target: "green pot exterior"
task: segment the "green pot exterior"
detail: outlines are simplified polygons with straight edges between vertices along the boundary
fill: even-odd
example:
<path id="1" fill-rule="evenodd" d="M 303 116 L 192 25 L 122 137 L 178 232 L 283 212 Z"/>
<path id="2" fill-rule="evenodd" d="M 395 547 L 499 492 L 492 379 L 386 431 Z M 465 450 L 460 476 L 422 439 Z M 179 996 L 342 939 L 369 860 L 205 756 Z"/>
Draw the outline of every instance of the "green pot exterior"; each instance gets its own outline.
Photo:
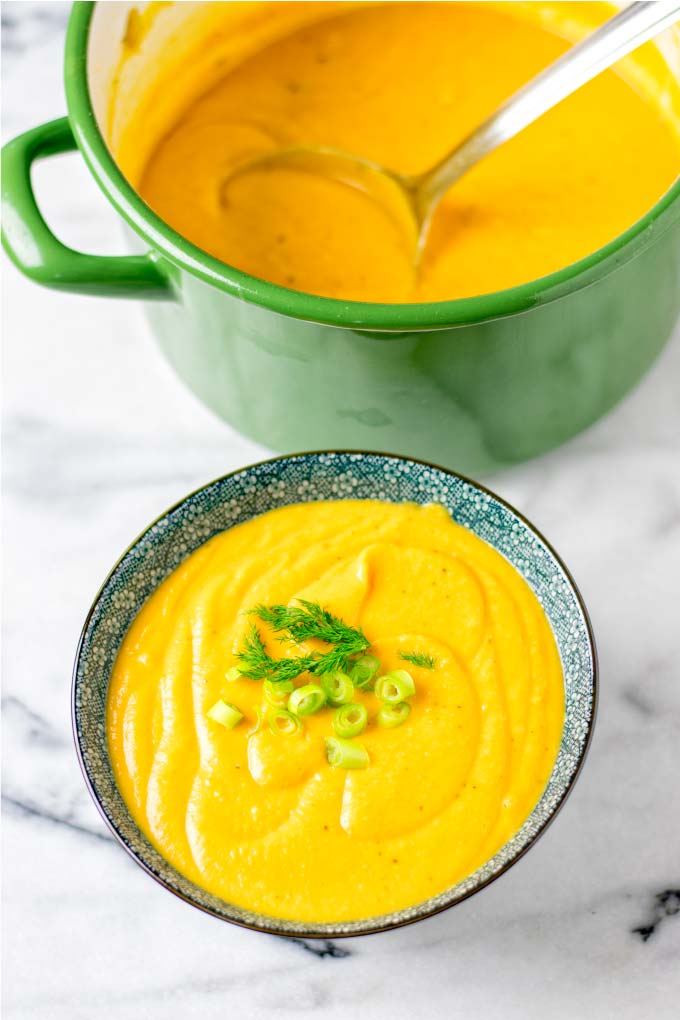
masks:
<path id="1" fill-rule="evenodd" d="M 69 117 L 29 131 L 3 148 L 3 244 L 19 269 L 38 283 L 68 291 L 144 298 L 159 345 L 180 376 L 206 405 L 244 434 L 277 451 L 373 448 L 436 462 L 468 474 L 489 471 L 541 454 L 570 438 L 610 410 L 641 378 L 669 337 L 680 310 L 680 181 L 627 232 L 581 261 L 549 276 L 502 292 L 448 302 L 414 305 L 381 305 L 339 301 L 287 290 L 225 265 L 189 243 L 153 213 L 121 175 L 99 131 L 89 99 L 86 59 L 88 32 L 94 4 L 75 2 L 67 36 L 65 78 Z M 134 255 L 112 258 L 85 255 L 62 246 L 43 220 L 31 186 L 31 163 L 68 149 L 79 149 L 101 189 L 128 225 Z"/>
<path id="2" fill-rule="evenodd" d="M 430 460 L 467 472 L 488 472 L 542 453 L 564 442 L 608 412 L 639 380 L 667 341 L 680 310 L 680 217 L 668 215 L 673 223 L 657 223 L 655 241 L 596 283 L 526 311 L 485 322 L 431 331 L 376 333 L 296 320 L 228 295 L 184 272 L 180 278 L 180 307 L 156 302 L 147 309 L 164 355 L 201 400 L 241 432 L 278 451 L 338 448 L 376 449 Z"/>

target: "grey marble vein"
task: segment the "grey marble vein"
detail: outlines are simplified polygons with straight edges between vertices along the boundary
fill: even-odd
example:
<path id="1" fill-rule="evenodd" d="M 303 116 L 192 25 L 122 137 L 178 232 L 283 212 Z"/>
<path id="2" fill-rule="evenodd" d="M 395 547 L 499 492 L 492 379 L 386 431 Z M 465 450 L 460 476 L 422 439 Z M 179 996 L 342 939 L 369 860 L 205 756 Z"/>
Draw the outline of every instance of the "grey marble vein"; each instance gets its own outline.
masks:
<path id="1" fill-rule="evenodd" d="M 24 740 L 28 743 L 34 743 L 49 748 L 63 747 L 65 743 L 61 735 L 48 720 L 30 707 L 17 697 L 11 695 L 1 698 L 2 714 L 8 726 L 18 724 L 24 728 Z"/>
<path id="2" fill-rule="evenodd" d="M 8 794 L 3 793 L 1 798 L 3 811 L 7 810 L 29 818 L 39 819 L 47 823 L 65 827 L 75 833 L 108 843 L 114 842 L 113 837 L 107 834 L 105 830 L 100 831 L 89 828 L 76 822 L 69 818 L 58 815 L 46 809 Z"/>
<path id="3" fill-rule="evenodd" d="M 298 938 L 291 938 L 290 942 L 299 946 L 308 952 L 320 959 L 344 959 L 351 955 L 350 950 L 330 940 L 314 940 Z"/>
<path id="4" fill-rule="evenodd" d="M 668 919 L 680 915 L 680 888 L 664 889 L 655 895 L 649 918 L 647 922 L 632 929 L 632 933 L 638 935 L 644 944 L 659 931 L 660 926 Z"/>

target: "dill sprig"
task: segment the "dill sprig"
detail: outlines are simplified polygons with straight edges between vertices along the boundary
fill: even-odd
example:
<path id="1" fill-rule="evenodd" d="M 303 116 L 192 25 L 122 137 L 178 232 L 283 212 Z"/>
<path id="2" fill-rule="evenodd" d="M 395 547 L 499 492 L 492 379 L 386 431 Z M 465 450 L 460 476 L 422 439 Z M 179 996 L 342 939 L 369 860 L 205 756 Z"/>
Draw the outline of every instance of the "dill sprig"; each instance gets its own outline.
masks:
<path id="1" fill-rule="evenodd" d="M 257 627 L 252 625 L 245 636 L 242 649 L 237 654 L 241 674 L 253 680 L 269 680 L 276 682 L 294 680 L 302 673 L 309 670 L 316 660 L 314 656 L 305 656 L 290 658 L 274 659 L 267 652 Z"/>
<path id="2" fill-rule="evenodd" d="M 324 653 L 317 656 L 313 665 L 309 671 L 317 675 L 322 675 L 339 671 L 346 672 L 350 669 L 352 661 L 356 654 L 355 652 L 349 652 L 346 646 L 337 646 Z"/>
<path id="3" fill-rule="evenodd" d="M 436 665 L 436 660 L 431 656 L 427 654 L 418 652 L 402 652 L 398 655 L 401 659 L 419 667 L 432 670 Z"/>
<path id="4" fill-rule="evenodd" d="M 328 650 L 303 656 L 280 659 L 273 659 L 267 652 L 257 627 L 252 625 L 244 640 L 244 647 L 238 655 L 242 674 L 252 679 L 278 681 L 294 679 L 304 672 L 322 675 L 338 671 L 348 671 L 354 658 L 367 650 L 370 643 L 361 629 L 352 627 L 320 605 L 306 600 L 298 600 L 300 605 L 292 606 L 259 604 L 248 612 L 267 624 L 285 641 L 293 641 L 298 644 L 308 640 L 316 639 L 330 646 Z"/>
<path id="5" fill-rule="evenodd" d="M 251 625 L 244 639 L 243 647 L 237 655 L 241 674 L 253 680 L 268 680 L 275 683 L 294 680 L 305 671 L 318 676 L 339 671 L 348 672 L 357 658 L 367 651 L 371 644 L 361 629 L 353 627 L 317 603 L 300 599 L 295 606 L 259 604 L 247 612 L 269 626 L 284 641 L 292 641 L 298 644 L 310 640 L 318 640 L 328 645 L 328 650 L 299 656 L 276 659 L 269 655 L 256 624 Z M 407 651 L 400 653 L 399 658 L 418 667 L 433 670 L 437 664 L 434 657 L 423 652 Z"/>
<path id="6" fill-rule="evenodd" d="M 299 599 L 299 606 L 274 605 L 268 606 L 261 604 L 249 611 L 271 627 L 275 632 L 284 634 L 283 640 L 289 638 L 298 643 L 313 639 L 342 648 L 346 657 L 357 655 L 368 649 L 370 643 L 361 629 L 352 627 L 320 605 L 310 601 Z"/>

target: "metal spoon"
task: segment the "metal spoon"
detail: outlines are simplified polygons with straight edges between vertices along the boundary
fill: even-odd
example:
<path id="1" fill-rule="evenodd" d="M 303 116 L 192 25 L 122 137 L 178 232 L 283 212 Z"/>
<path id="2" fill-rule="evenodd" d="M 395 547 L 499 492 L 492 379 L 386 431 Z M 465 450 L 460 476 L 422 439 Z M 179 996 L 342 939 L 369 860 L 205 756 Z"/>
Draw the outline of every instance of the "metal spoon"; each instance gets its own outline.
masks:
<path id="1" fill-rule="evenodd" d="M 385 207 L 407 233 L 415 252 L 415 265 L 419 264 L 435 211 L 449 189 L 484 158 L 614 63 L 680 19 L 680 4 L 674 0 L 650 0 L 631 4 L 561 56 L 508 99 L 488 118 L 431 169 L 416 175 L 400 174 L 363 157 L 327 147 L 312 145 L 299 145 L 278 149 L 238 165 L 223 183 L 223 192 L 235 178 L 254 171 L 295 170 L 336 180 L 365 193 Z"/>

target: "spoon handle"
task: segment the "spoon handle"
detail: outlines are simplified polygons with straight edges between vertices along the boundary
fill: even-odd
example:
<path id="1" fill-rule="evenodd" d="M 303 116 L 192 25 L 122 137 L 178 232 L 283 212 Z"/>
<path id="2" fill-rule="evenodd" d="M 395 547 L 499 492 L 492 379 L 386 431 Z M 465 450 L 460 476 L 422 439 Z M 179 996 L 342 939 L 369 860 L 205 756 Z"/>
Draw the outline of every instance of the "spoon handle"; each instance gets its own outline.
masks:
<path id="1" fill-rule="evenodd" d="M 449 187 L 488 154 L 513 137 L 587 82 L 680 18 L 680 4 L 674 0 L 652 0 L 631 4 L 573 47 L 514 94 L 455 149 L 422 177 L 417 185 L 416 196 L 420 214 L 426 218 Z"/>

